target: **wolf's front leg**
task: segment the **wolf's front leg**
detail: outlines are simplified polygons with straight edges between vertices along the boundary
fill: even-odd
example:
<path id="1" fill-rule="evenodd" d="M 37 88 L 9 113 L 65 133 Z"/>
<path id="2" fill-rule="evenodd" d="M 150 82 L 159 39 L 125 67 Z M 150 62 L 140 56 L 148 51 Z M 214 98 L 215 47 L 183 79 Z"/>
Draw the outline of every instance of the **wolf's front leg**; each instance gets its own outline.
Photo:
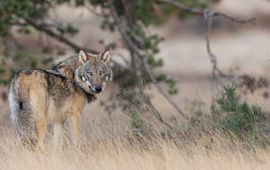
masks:
<path id="1" fill-rule="evenodd" d="M 54 124 L 53 129 L 53 141 L 54 149 L 62 149 L 63 145 L 64 135 L 64 122 L 62 122 Z"/>
<path id="2" fill-rule="evenodd" d="M 81 116 L 80 112 L 76 111 L 73 111 L 70 115 L 71 130 L 70 131 L 72 134 L 72 141 L 74 145 L 75 146 L 79 146 L 81 141 L 80 136 L 81 138 L 80 121 L 80 114 Z"/>

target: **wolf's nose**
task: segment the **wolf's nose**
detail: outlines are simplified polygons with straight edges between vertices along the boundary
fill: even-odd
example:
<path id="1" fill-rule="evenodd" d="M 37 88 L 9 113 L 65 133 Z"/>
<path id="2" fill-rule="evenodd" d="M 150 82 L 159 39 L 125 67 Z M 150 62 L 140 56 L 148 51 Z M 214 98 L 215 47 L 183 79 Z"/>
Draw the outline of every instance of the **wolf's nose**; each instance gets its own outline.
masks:
<path id="1" fill-rule="evenodd" d="M 94 87 L 96 93 L 102 92 L 100 91 L 102 90 L 101 86 L 98 85 Z"/>

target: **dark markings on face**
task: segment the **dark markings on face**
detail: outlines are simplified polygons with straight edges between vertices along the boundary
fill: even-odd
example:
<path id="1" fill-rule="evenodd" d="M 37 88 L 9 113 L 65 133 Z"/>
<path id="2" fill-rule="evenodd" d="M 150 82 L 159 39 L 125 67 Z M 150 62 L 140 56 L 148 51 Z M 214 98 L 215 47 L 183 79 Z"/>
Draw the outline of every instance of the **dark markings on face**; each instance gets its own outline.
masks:
<path id="1" fill-rule="evenodd" d="M 88 68 L 88 69 L 85 70 L 84 75 L 86 78 L 86 79 L 90 80 L 99 81 L 96 79 L 101 79 L 103 81 L 107 81 L 106 78 L 110 76 L 110 69 L 108 69 L 108 65 L 107 67 L 104 63 L 91 63 Z"/>
<path id="2" fill-rule="evenodd" d="M 105 85 L 105 82 L 109 81 L 112 72 L 110 67 L 109 67 L 104 63 L 99 61 L 95 61 L 91 62 L 89 61 L 82 65 L 82 66 L 79 70 L 79 75 L 78 75 L 81 80 L 80 86 L 86 91 L 91 93 L 91 91 L 95 93 L 98 93 L 102 91 Z"/>

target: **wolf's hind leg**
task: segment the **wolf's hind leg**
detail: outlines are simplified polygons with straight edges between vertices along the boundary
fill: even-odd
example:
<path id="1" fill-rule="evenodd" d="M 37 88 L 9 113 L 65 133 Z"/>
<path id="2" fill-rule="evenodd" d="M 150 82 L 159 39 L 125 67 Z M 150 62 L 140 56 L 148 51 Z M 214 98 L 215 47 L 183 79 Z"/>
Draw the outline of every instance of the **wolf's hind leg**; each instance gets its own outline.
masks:
<path id="1" fill-rule="evenodd" d="M 49 104 L 48 101 L 48 94 L 46 89 L 43 84 L 40 84 L 35 87 L 35 90 L 29 91 L 29 99 L 32 112 L 32 116 L 35 121 L 35 127 L 37 138 L 37 145 L 34 147 L 38 150 L 43 150 L 44 148 L 44 140 L 47 130 L 47 112 Z"/>
<path id="2" fill-rule="evenodd" d="M 62 122 L 60 123 L 54 124 L 53 129 L 53 144 L 55 149 L 62 149 L 63 145 L 64 135 L 64 121 L 62 124 Z"/>
<path id="3" fill-rule="evenodd" d="M 44 151 L 44 140 L 47 130 L 47 123 L 46 119 L 40 119 L 37 124 L 36 130 L 37 134 L 38 141 L 36 146 L 36 150 L 42 151 L 43 149 Z"/>
<path id="4" fill-rule="evenodd" d="M 21 121 L 17 128 L 16 127 L 17 134 L 20 140 L 21 144 L 25 147 L 29 148 L 30 149 L 34 149 L 34 148 L 37 144 L 38 139 L 35 130 L 35 125 L 34 121 L 30 118 L 23 120 L 22 117 L 23 113 L 21 113 L 20 117 Z"/>

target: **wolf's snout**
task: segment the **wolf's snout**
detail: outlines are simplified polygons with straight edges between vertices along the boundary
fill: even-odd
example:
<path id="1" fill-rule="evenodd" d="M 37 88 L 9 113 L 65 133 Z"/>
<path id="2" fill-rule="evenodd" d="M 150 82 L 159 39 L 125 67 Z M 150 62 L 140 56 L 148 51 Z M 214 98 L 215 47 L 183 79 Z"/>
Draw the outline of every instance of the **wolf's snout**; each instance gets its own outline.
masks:
<path id="1" fill-rule="evenodd" d="M 94 92 L 98 93 L 102 91 L 102 87 L 98 85 L 97 85 L 95 86 L 94 87 Z"/>

